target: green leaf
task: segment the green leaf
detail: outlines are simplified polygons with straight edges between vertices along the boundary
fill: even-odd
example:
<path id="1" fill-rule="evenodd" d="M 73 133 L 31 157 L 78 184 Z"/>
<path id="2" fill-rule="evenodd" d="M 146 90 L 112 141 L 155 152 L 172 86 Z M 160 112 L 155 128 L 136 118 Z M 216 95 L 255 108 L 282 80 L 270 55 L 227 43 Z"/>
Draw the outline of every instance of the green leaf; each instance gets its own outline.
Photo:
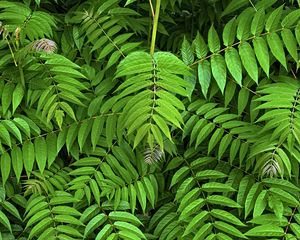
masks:
<path id="1" fill-rule="evenodd" d="M 117 52 L 113 52 L 110 57 L 107 63 L 106 68 L 107 69 L 114 65 L 120 58 L 122 56 L 121 51 L 115 51 Z"/>
<path id="2" fill-rule="evenodd" d="M 220 144 L 218 152 L 218 159 L 220 160 L 228 147 L 230 144 L 233 136 L 231 135 L 233 134 L 228 134 L 224 135 L 224 136 L 221 141 Z"/>
<path id="3" fill-rule="evenodd" d="M 277 197 L 271 194 L 270 194 L 268 198 L 268 204 L 271 209 L 272 209 L 275 214 L 275 215 L 278 219 L 282 219 L 284 211 L 284 209 L 283 202 Z"/>
<path id="4" fill-rule="evenodd" d="M 183 234 L 183 236 L 185 236 L 189 234 L 193 231 L 195 230 L 200 226 L 209 218 L 209 214 L 206 210 L 202 211 L 198 214 L 190 221 L 185 230 Z"/>
<path id="5" fill-rule="evenodd" d="M 196 212 L 199 212 L 201 208 L 205 205 L 205 200 L 201 198 L 199 198 L 197 199 L 186 206 L 181 213 L 179 217 L 179 221 L 185 220 L 189 217 Z"/>
<path id="6" fill-rule="evenodd" d="M 219 195 L 212 195 L 207 197 L 207 202 L 213 204 L 218 204 L 218 205 L 230 207 L 235 208 L 241 208 L 241 206 L 239 204 L 227 197 Z"/>
<path id="7" fill-rule="evenodd" d="M 190 44 L 187 40 L 185 36 L 184 39 L 182 43 L 181 52 L 183 62 L 187 65 L 189 65 L 193 63 L 194 61 L 194 56 L 192 48 Z"/>
<path id="8" fill-rule="evenodd" d="M 213 229 L 213 225 L 211 223 L 207 223 L 204 225 L 199 229 L 194 237 L 194 239 L 205 239 L 206 236 L 210 233 L 211 233 L 212 229 Z"/>
<path id="9" fill-rule="evenodd" d="M 111 219 L 115 221 L 131 222 L 132 223 L 137 226 L 142 225 L 141 221 L 134 215 L 130 213 L 126 212 L 116 211 L 112 212 L 110 212 L 108 216 Z"/>
<path id="10" fill-rule="evenodd" d="M 298 239 L 300 236 L 300 227 L 297 223 L 294 223 L 290 224 L 291 231 L 292 230 L 295 234 Z"/>
<path id="11" fill-rule="evenodd" d="M 256 60 L 254 52 L 252 48 L 248 42 L 244 42 L 239 45 L 239 52 L 243 65 L 245 68 L 250 77 L 257 83 L 258 83 L 258 69 Z"/>
<path id="12" fill-rule="evenodd" d="M 66 138 L 66 145 L 68 152 L 69 152 L 74 142 L 78 135 L 78 127 L 79 127 L 76 123 L 74 124 L 73 124 L 69 127 Z"/>
<path id="13" fill-rule="evenodd" d="M 0 223 L 12 233 L 12 230 L 10 222 L 6 215 L 1 211 L 0 212 Z"/>
<path id="14" fill-rule="evenodd" d="M 140 127 L 137 131 L 134 141 L 134 145 L 133 148 L 136 148 L 137 146 L 143 139 L 148 132 L 151 126 L 150 124 L 144 124 L 144 125 Z"/>
<path id="15" fill-rule="evenodd" d="M 283 163 L 286 168 L 287 172 L 289 176 L 290 178 L 291 176 L 291 171 L 292 169 L 290 160 L 286 153 L 280 148 L 276 148 L 276 151 L 280 157 Z"/>
<path id="16" fill-rule="evenodd" d="M 54 205 L 58 205 L 72 203 L 79 201 L 77 199 L 69 195 L 63 195 L 61 196 L 56 196 L 51 198 L 50 200 L 50 204 L 54 206 Z"/>
<path id="17" fill-rule="evenodd" d="M 82 151 L 84 145 L 91 130 L 92 126 L 90 121 L 84 121 L 80 127 L 78 131 L 78 143 L 80 151 Z"/>
<path id="18" fill-rule="evenodd" d="M 60 102 L 59 105 L 72 119 L 76 121 L 76 118 L 73 110 L 68 103 L 64 102 Z"/>
<path id="19" fill-rule="evenodd" d="M 267 35 L 267 41 L 270 49 L 275 58 L 282 64 L 285 69 L 287 69 L 287 67 L 285 53 L 284 51 L 282 42 L 280 38 L 276 32 L 274 32 Z"/>
<path id="20" fill-rule="evenodd" d="M 205 98 L 206 97 L 207 97 L 208 90 L 211 80 L 211 69 L 210 62 L 206 60 L 199 62 L 198 67 L 198 78 L 201 88 L 202 92 Z"/>
<path id="21" fill-rule="evenodd" d="M 277 226 L 271 225 L 264 225 L 260 226 L 257 226 L 251 229 L 245 233 L 246 236 L 257 237 L 280 237 L 284 235 L 284 230 L 281 228 Z"/>
<path id="22" fill-rule="evenodd" d="M 131 224 L 126 222 L 116 221 L 114 224 L 114 226 L 118 229 L 122 231 L 122 230 L 127 231 L 134 233 L 134 234 L 142 239 L 146 239 L 145 235 L 142 232 L 142 231 L 135 226 Z"/>
<path id="23" fill-rule="evenodd" d="M 245 109 L 248 103 L 249 99 L 249 90 L 246 88 L 242 88 L 239 93 L 238 96 L 238 115 L 241 115 Z"/>
<path id="24" fill-rule="evenodd" d="M 228 69 L 230 73 L 236 81 L 241 87 L 242 84 L 242 66 L 240 58 L 238 53 L 236 49 L 234 48 L 227 48 L 225 52 L 225 61 Z"/>
<path id="25" fill-rule="evenodd" d="M 132 240 L 139 240 L 140 238 L 131 232 L 127 231 L 122 231 L 124 230 L 120 231 L 119 231 L 118 235 L 121 237 L 123 238 L 121 239 Z"/>
<path id="26" fill-rule="evenodd" d="M 273 214 L 263 214 L 265 215 L 261 215 L 254 218 L 250 221 L 248 222 L 261 225 L 267 225 L 280 226 L 285 227 L 288 223 L 288 221 L 286 217 L 283 217 L 279 218 Z"/>
<path id="27" fill-rule="evenodd" d="M 202 185 L 202 189 L 207 192 L 223 192 L 236 191 L 235 189 L 230 186 L 227 185 L 227 184 L 215 182 L 208 182 L 210 183 L 206 183 Z"/>
<path id="28" fill-rule="evenodd" d="M 253 18 L 255 11 L 254 9 L 249 7 L 250 8 L 246 8 L 239 16 L 237 20 L 238 20 L 237 33 L 236 35 L 238 40 L 240 40 L 242 43 L 247 41 L 247 40 L 251 35 L 251 22 Z"/>
<path id="29" fill-rule="evenodd" d="M 112 231 L 113 230 L 113 226 L 109 224 L 105 225 L 97 235 L 95 239 L 96 240 L 102 240 L 107 239 L 107 238 Z"/>
<path id="30" fill-rule="evenodd" d="M 224 45 L 228 47 L 229 46 L 233 44 L 235 39 L 237 24 L 236 18 L 232 18 L 225 26 L 223 30 L 223 39 Z"/>
<path id="31" fill-rule="evenodd" d="M 49 239 L 49 238 L 54 236 L 56 232 L 56 229 L 52 228 L 54 227 L 50 227 L 48 228 L 39 236 L 39 240 L 45 240 Z M 60 235 L 60 237 L 64 237 L 66 236 Z M 70 240 L 72 239 L 67 239 Z"/>
<path id="32" fill-rule="evenodd" d="M 282 35 L 283 42 L 289 53 L 295 61 L 296 63 L 298 60 L 297 42 L 294 36 L 294 35 L 290 29 L 283 29 L 281 32 L 281 37 Z"/>
<path id="33" fill-rule="evenodd" d="M 285 16 L 281 22 L 282 27 L 285 28 L 291 28 L 298 20 L 300 16 L 300 9 L 295 9 L 295 10 L 293 9 L 292 11 Z"/>
<path id="34" fill-rule="evenodd" d="M 214 53 L 218 52 L 220 49 L 220 42 L 219 37 L 215 29 L 212 24 L 208 32 L 208 46 L 211 52 Z"/>
<path id="35" fill-rule="evenodd" d="M 238 226 L 245 226 L 245 224 L 241 222 L 238 218 L 229 212 L 224 210 L 218 209 L 212 209 L 211 214 L 214 217 L 227 222 L 230 223 L 234 224 Z"/>
<path id="36" fill-rule="evenodd" d="M 33 144 L 31 141 L 28 140 L 23 143 L 22 151 L 23 155 L 24 167 L 26 171 L 27 175 L 27 176 L 31 176 L 30 175 L 32 171 L 35 159 L 34 145 Z"/>
<path id="37" fill-rule="evenodd" d="M 46 166 L 47 160 L 47 145 L 45 140 L 43 137 L 39 137 L 35 139 L 34 144 L 35 152 L 35 156 L 38 167 L 41 172 L 42 174 Z"/>
<path id="38" fill-rule="evenodd" d="M 93 167 L 80 167 L 82 168 L 78 168 L 74 170 L 69 173 L 71 175 L 87 175 L 94 174 L 95 172 L 95 168 Z"/>
<path id="39" fill-rule="evenodd" d="M 262 182 L 267 185 L 272 187 L 276 187 L 284 189 L 285 191 L 292 192 L 298 192 L 299 190 L 299 188 L 292 183 L 284 179 L 272 178 L 265 178 L 267 179 L 263 179 Z"/>
<path id="40" fill-rule="evenodd" d="M 30 136 L 31 133 L 29 124 L 23 119 L 21 118 L 14 118 L 13 121 L 17 127 L 25 133 L 27 137 L 31 137 Z"/>
<path id="41" fill-rule="evenodd" d="M 27 222 L 26 227 L 26 229 L 33 225 L 34 224 L 35 224 L 43 220 L 45 220 L 43 219 L 51 214 L 51 213 L 49 209 L 45 209 L 43 210 L 42 210 L 33 215 Z"/>
<path id="42" fill-rule="evenodd" d="M 241 239 L 247 239 L 247 237 L 245 237 L 243 233 L 238 230 L 238 229 L 233 226 L 221 221 L 216 221 L 213 223 L 214 227 L 215 227 L 220 230 L 224 232 L 237 237 Z"/>
<path id="43" fill-rule="evenodd" d="M 224 133 L 224 129 L 220 128 L 218 128 L 211 137 L 208 145 L 208 155 L 211 152 L 221 139 L 222 138 Z"/>
<path id="44" fill-rule="evenodd" d="M 64 214 L 62 215 L 57 215 L 54 217 L 54 221 L 57 222 L 65 223 L 79 226 L 83 225 L 83 223 L 76 218 L 72 216 Z"/>
<path id="45" fill-rule="evenodd" d="M 100 227 L 107 219 L 107 216 L 105 214 L 101 213 L 102 214 L 99 214 L 92 218 L 86 226 L 85 228 L 84 235 L 85 238 L 90 235 L 93 231 Z"/>
<path id="46" fill-rule="evenodd" d="M 156 100 L 156 102 L 159 106 L 160 107 L 156 107 L 155 110 L 157 112 L 164 117 L 169 121 L 179 128 L 181 128 L 180 123 L 183 124 L 183 120 L 182 117 L 179 112 L 172 104 L 165 100 L 160 98 L 161 99 Z"/>
<path id="47" fill-rule="evenodd" d="M 106 120 L 102 117 L 96 117 L 94 120 L 91 132 L 91 140 L 93 148 L 94 151 L 95 149 L 99 139 L 102 132 L 102 131 L 104 124 L 104 120 Z"/>
<path id="48" fill-rule="evenodd" d="M 52 218 L 48 217 L 46 218 L 44 218 L 43 221 L 41 221 L 38 223 L 31 229 L 28 239 L 32 239 L 35 235 L 36 236 L 46 230 L 49 225 L 52 224 Z"/>
<path id="49" fill-rule="evenodd" d="M 10 106 L 12 101 L 12 97 L 15 86 L 13 83 L 10 82 L 6 84 L 5 85 L 2 91 L 1 101 L 3 114 L 5 114 Z"/>
<path id="50" fill-rule="evenodd" d="M 164 149 L 163 144 L 163 137 L 160 130 L 159 129 L 156 125 L 151 125 L 151 131 L 156 141 L 159 145 L 161 149 Z"/>
<path id="51" fill-rule="evenodd" d="M 5 128 L 17 138 L 20 143 L 22 143 L 22 137 L 21 133 L 19 129 L 13 121 L 9 120 L 4 120 L 1 122 Z"/>
<path id="52" fill-rule="evenodd" d="M 256 37 L 253 41 L 254 51 L 258 61 L 265 73 L 269 76 L 269 70 L 270 66 L 269 57 L 269 53 L 267 44 L 264 38 L 260 37 Z"/>
<path id="53" fill-rule="evenodd" d="M 73 207 L 65 206 L 56 206 L 52 208 L 51 212 L 55 213 L 56 214 L 62 214 L 62 215 L 66 213 L 67 211 L 69 215 L 76 216 L 81 216 L 81 213 L 74 208 Z"/>
<path id="54" fill-rule="evenodd" d="M 231 1 L 226 7 L 222 13 L 222 17 L 227 15 L 235 11 L 248 4 L 250 2 L 247 0 L 231 0 Z"/>
<path id="55" fill-rule="evenodd" d="M 247 195 L 245 203 L 245 220 L 247 217 L 254 207 L 255 202 L 261 190 L 261 184 L 258 182 L 251 187 L 251 188 L 248 194 Z"/>
<path id="56" fill-rule="evenodd" d="M 270 32 L 276 30 L 277 30 L 278 25 L 280 21 L 282 12 L 283 10 L 283 5 L 282 5 L 276 9 L 277 10 L 272 11 L 267 20 L 265 26 L 266 31 Z"/>
<path id="57" fill-rule="evenodd" d="M 52 165 L 56 158 L 58 154 L 57 147 L 57 137 L 55 133 L 51 133 L 47 135 L 46 139 L 47 147 L 47 151 L 48 167 L 50 167 Z"/>
<path id="58" fill-rule="evenodd" d="M 206 125 L 201 129 L 197 138 L 195 146 L 197 147 L 198 146 L 203 142 L 214 129 L 215 128 L 215 124 L 211 123 L 209 123 Z"/>
<path id="59" fill-rule="evenodd" d="M 196 175 L 197 179 L 201 180 L 204 179 L 215 179 L 227 177 L 227 175 L 219 171 L 215 170 L 203 170 L 199 172 Z M 183 168 L 180 169 L 187 169 L 184 171 L 188 171 L 188 168 L 183 167 Z M 172 180 L 174 179 L 176 174 L 174 175 Z"/>
<path id="60" fill-rule="evenodd" d="M 146 192 L 142 183 L 143 182 L 137 181 L 135 184 L 136 194 L 139 201 L 141 205 L 143 212 L 145 212 L 146 208 L 146 200 L 147 202 L 146 196 Z"/>
<path id="61" fill-rule="evenodd" d="M 216 54 L 212 56 L 211 61 L 212 74 L 216 81 L 218 86 L 222 93 L 223 95 L 226 83 L 226 64 L 224 59 L 220 54 Z"/>
<path id="62" fill-rule="evenodd" d="M 53 118 L 54 117 L 60 129 L 62 127 L 64 116 L 65 118 L 65 115 L 63 111 L 58 109 L 58 103 L 54 103 L 50 108 L 48 112 L 47 119 L 47 123 L 49 123 Z M 44 117 L 44 116 L 45 115 L 41 116 Z"/>
<path id="63" fill-rule="evenodd" d="M 142 114 L 137 117 L 129 127 L 127 133 L 128 134 L 133 133 L 131 132 L 136 131 L 143 125 L 147 125 L 147 122 L 151 116 L 150 113 L 145 113 L 147 114 Z"/>
<path id="64" fill-rule="evenodd" d="M 172 141 L 171 134 L 170 136 L 170 131 L 166 123 L 159 115 L 155 114 L 152 117 L 155 122 L 157 125 L 168 139 L 171 141 Z"/>
<path id="65" fill-rule="evenodd" d="M 12 215 L 20 220 L 22 220 L 22 219 L 17 208 L 14 205 L 7 201 L 4 201 L 2 204 L 2 205 L 6 211 L 7 211 Z"/>
<path id="66" fill-rule="evenodd" d="M 167 101 L 175 107 L 179 109 L 180 110 L 185 110 L 185 107 L 181 100 L 180 100 L 175 96 L 173 94 L 163 90 L 161 90 L 156 92 L 156 96 L 158 96 L 158 97 Z"/>
<path id="67" fill-rule="evenodd" d="M 193 44 L 193 45 L 195 49 L 197 58 L 200 59 L 206 56 L 208 52 L 207 46 L 203 38 L 199 32 L 198 31 L 195 39 L 192 44 Z"/>
<path id="68" fill-rule="evenodd" d="M 64 233 L 70 236 L 74 236 L 76 237 L 83 238 L 82 234 L 79 231 L 72 227 L 65 225 L 58 225 L 56 228 L 57 231 L 61 233 Z"/>
<path id="69" fill-rule="evenodd" d="M 5 143 L 6 144 L 10 147 L 11 147 L 11 139 L 10 135 L 8 131 L 4 126 L 4 125 L 0 123 L 0 137 Z"/>
<path id="70" fill-rule="evenodd" d="M 264 8 L 260 8 L 255 14 L 252 21 L 251 26 L 251 32 L 252 34 L 257 36 L 261 34 L 264 28 L 265 20 L 265 10 Z M 254 39 L 256 39 L 255 37 Z"/>
<path id="71" fill-rule="evenodd" d="M 113 142 L 113 139 L 115 134 L 116 128 L 116 124 L 117 120 L 116 115 L 110 115 L 109 117 L 108 115 L 106 126 L 106 139 L 108 146 L 112 146 Z"/>
<path id="72" fill-rule="evenodd" d="M 11 154 L 12 166 L 16 176 L 17 182 L 21 181 L 20 180 L 21 175 L 23 168 L 23 158 L 21 149 L 18 147 L 14 147 L 11 152 Z"/>
<path id="73" fill-rule="evenodd" d="M 184 179 L 187 175 L 189 171 L 189 168 L 185 166 L 183 167 L 176 171 L 177 172 L 173 175 L 172 180 L 170 186 L 170 188 L 176 184 L 180 181 Z"/>
<path id="74" fill-rule="evenodd" d="M 153 209 L 155 208 L 156 194 L 155 195 L 154 185 L 153 187 L 151 180 L 150 182 L 149 178 L 145 177 L 142 180 L 143 184 L 147 194 L 147 198 L 149 199 L 149 203 L 150 202 Z"/>
<path id="75" fill-rule="evenodd" d="M 270 192 L 275 196 L 279 197 L 281 201 L 283 201 L 291 205 L 292 206 L 297 206 L 299 203 L 299 201 L 289 193 L 281 189 L 277 188 L 270 188 L 269 191 Z"/>
<path id="76" fill-rule="evenodd" d="M 178 202 L 180 199 L 180 203 L 179 206 L 177 210 L 177 212 L 181 212 L 191 203 L 199 198 L 200 194 L 200 189 L 198 188 L 194 188 L 194 189 L 185 194 L 183 197 L 176 197 L 181 194 L 177 193 L 175 198 Z M 189 178 L 180 186 L 180 188 L 183 188 L 182 192 L 186 191 L 186 184 L 187 186 L 191 183 L 189 182 L 193 182 L 193 179 L 189 180 L 191 178 Z M 187 185 L 186 183 L 187 181 Z"/>
<path id="77" fill-rule="evenodd" d="M 130 204 L 132 213 L 134 213 L 136 209 L 136 202 L 137 196 L 136 191 L 133 184 L 130 184 L 129 186 L 129 190 Z"/>
<path id="78" fill-rule="evenodd" d="M 12 99 L 12 112 L 14 113 L 17 108 L 20 104 L 23 98 L 24 94 L 24 90 L 22 84 L 18 83 L 13 92 Z"/>
<path id="79" fill-rule="evenodd" d="M 261 215 L 265 209 L 267 205 L 266 197 L 267 191 L 268 190 L 265 190 L 261 191 L 257 198 L 255 202 L 255 204 L 253 212 L 253 216 L 254 218 Z"/>
<path id="80" fill-rule="evenodd" d="M 100 205 L 100 193 L 97 182 L 93 179 L 91 179 L 90 182 L 90 188 L 93 194 L 94 198 L 98 205 Z"/>
<path id="81" fill-rule="evenodd" d="M 231 101 L 234 96 L 236 88 L 237 85 L 233 82 L 229 81 L 226 86 L 225 93 L 225 98 L 224 105 L 226 108 Z"/>
<path id="82" fill-rule="evenodd" d="M 269 8 L 277 2 L 277 0 L 262 0 L 258 2 L 255 4 L 255 6 L 257 10 L 263 9 L 267 9 Z"/>
<path id="83" fill-rule="evenodd" d="M 1 157 L 0 168 L 1 166 L 1 173 L 3 185 L 5 184 L 8 179 L 9 175 L 10 175 L 11 165 L 11 160 L 10 155 L 6 152 L 5 151 Z"/>

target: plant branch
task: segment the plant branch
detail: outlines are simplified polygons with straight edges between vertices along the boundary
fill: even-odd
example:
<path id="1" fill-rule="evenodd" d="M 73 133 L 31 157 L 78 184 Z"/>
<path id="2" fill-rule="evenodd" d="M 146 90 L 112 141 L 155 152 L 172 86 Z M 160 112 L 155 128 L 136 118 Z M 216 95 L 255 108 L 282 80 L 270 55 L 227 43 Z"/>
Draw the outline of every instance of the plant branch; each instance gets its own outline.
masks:
<path id="1" fill-rule="evenodd" d="M 151 9 L 151 13 L 154 20 L 155 15 L 153 5 L 151 0 L 149 0 L 149 4 Z"/>
<path id="2" fill-rule="evenodd" d="M 159 14 L 160 10 L 161 0 L 156 0 L 156 8 L 155 10 L 153 23 L 152 36 L 151 42 L 150 53 L 152 55 L 154 54 L 155 46 L 156 37 L 158 24 Z"/>

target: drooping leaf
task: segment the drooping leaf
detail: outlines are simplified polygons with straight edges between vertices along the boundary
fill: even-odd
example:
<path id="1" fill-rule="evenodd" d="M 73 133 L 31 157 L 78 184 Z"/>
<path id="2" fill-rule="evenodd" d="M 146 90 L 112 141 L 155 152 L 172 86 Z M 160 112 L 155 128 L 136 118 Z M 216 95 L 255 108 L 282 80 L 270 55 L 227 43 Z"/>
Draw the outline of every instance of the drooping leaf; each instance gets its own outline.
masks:
<path id="1" fill-rule="evenodd" d="M 217 55 L 212 56 L 211 61 L 212 74 L 218 85 L 218 86 L 222 93 L 224 93 L 224 91 L 226 83 L 226 66 L 224 58 L 219 54 L 215 54 Z"/>
<path id="2" fill-rule="evenodd" d="M 36 161 L 40 171 L 43 172 L 46 166 L 47 160 L 47 145 L 45 139 L 43 137 L 39 137 L 34 140 L 35 157 Z"/>
<path id="3" fill-rule="evenodd" d="M 202 92 L 205 97 L 207 96 L 209 85 L 210 87 L 211 77 L 211 71 L 210 62 L 206 60 L 204 60 L 198 64 L 198 78 L 201 88 Z"/>
<path id="4" fill-rule="evenodd" d="M 287 69 L 285 53 L 284 52 L 283 46 L 282 42 L 280 38 L 276 32 L 274 32 L 267 35 L 267 41 L 270 49 L 275 58 L 282 64 L 285 69 Z"/>
<path id="5" fill-rule="evenodd" d="M 239 45 L 239 52 L 241 59 L 242 63 L 250 77 L 257 83 L 258 83 L 258 69 L 256 60 L 254 52 L 252 48 L 249 43 L 245 42 L 244 42 Z"/>

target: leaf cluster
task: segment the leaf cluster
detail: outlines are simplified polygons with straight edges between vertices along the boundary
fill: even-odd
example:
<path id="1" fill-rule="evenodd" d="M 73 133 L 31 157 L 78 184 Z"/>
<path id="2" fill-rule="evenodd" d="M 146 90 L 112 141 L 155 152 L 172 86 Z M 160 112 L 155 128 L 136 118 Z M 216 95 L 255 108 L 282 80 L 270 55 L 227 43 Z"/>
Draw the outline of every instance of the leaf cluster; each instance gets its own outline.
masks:
<path id="1" fill-rule="evenodd" d="M 0 235 L 0 239 L 39 240 L 95 239 L 99 240 L 178 239 L 187 240 L 198 239 L 217 240 L 240 239 L 300 239 L 299 184 L 300 142 L 300 86 L 298 79 L 300 32 L 300 10 L 297 1 L 264 0 L 198 1 L 162 0 L 155 54 L 148 53 L 152 24 L 152 10 L 149 2 L 131 0 L 35 1 L 0 1 Z"/>

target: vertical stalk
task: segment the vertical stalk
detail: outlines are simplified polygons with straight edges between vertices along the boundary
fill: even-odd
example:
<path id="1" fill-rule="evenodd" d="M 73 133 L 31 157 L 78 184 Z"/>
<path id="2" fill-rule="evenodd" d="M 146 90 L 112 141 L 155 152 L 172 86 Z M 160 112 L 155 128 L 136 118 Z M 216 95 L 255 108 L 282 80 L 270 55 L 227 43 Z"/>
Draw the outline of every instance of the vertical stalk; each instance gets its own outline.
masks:
<path id="1" fill-rule="evenodd" d="M 7 37 L 5 39 L 8 45 L 9 49 L 11 53 L 11 55 L 13 59 L 15 66 L 18 66 L 18 64 L 17 64 L 13 50 Z"/>
<path id="2" fill-rule="evenodd" d="M 25 82 L 23 69 L 20 63 L 18 66 L 19 70 L 21 83 L 23 87 L 24 89 L 25 87 Z"/>
<path id="3" fill-rule="evenodd" d="M 159 14 L 160 10 L 161 0 L 156 0 L 156 6 L 155 10 L 153 23 L 152 36 L 151 42 L 150 53 L 152 55 L 154 54 L 155 46 L 156 36 L 158 24 Z"/>

